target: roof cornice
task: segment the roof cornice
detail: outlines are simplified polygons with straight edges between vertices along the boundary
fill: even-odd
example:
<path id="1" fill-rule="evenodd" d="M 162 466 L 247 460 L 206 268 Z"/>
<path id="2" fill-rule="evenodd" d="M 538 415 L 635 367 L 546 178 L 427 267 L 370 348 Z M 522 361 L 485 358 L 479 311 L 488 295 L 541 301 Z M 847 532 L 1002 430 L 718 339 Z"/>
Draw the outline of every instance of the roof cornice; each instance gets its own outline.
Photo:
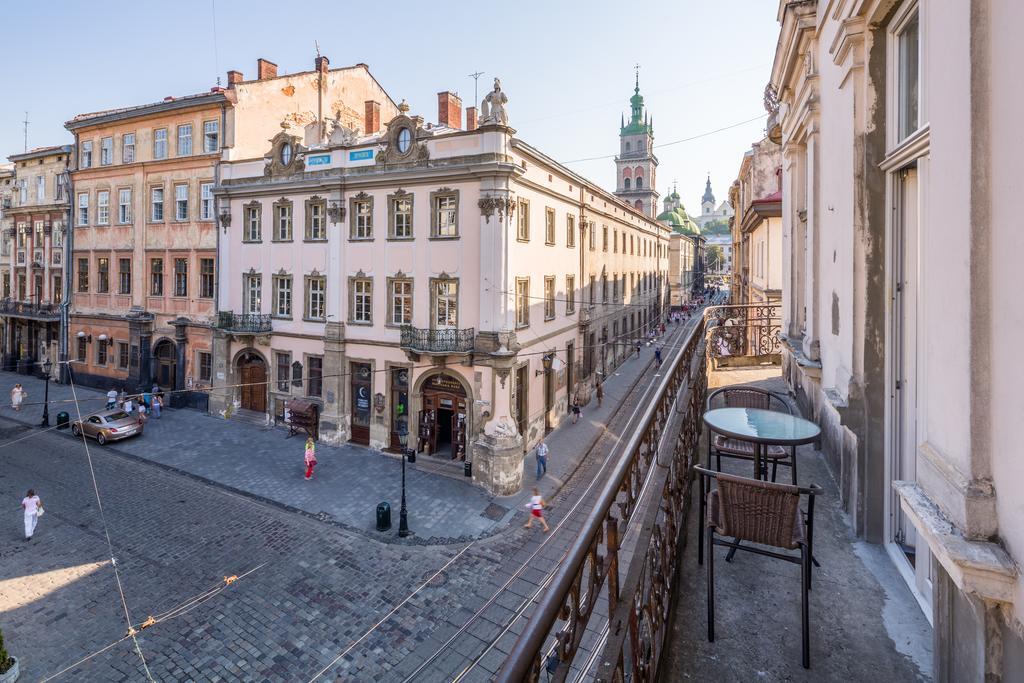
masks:
<path id="1" fill-rule="evenodd" d="M 223 92 L 213 92 L 196 96 L 192 96 L 105 112 L 101 112 L 94 115 L 86 115 L 65 122 L 65 128 L 70 131 L 122 121 L 151 116 L 167 112 L 219 104 L 227 102 L 227 98 Z"/>

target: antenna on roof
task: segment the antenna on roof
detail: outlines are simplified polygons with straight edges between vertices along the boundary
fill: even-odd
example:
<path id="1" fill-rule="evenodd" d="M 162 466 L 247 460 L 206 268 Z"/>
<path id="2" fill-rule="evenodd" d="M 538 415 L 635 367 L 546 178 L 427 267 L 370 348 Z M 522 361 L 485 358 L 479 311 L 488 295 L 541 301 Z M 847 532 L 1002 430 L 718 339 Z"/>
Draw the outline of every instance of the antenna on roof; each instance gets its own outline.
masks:
<path id="1" fill-rule="evenodd" d="M 478 79 L 485 72 L 480 72 L 479 71 L 468 75 L 474 78 L 474 108 L 477 108 L 478 104 Z"/>
<path id="2" fill-rule="evenodd" d="M 321 55 L 319 45 L 317 40 L 314 40 L 315 47 L 316 51 L 316 57 L 321 57 Z"/>
<path id="3" fill-rule="evenodd" d="M 211 7 L 213 39 L 213 43 L 215 66 L 217 88 L 221 86 L 219 59 L 216 23 L 216 0 L 211 0 Z"/>
<path id="4" fill-rule="evenodd" d="M 25 114 L 25 118 L 23 122 L 24 126 L 24 152 L 28 152 L 27 140 L 28 142 L 28 129 L 30 121 L 28 117 L 28 113 L 26 110 Z"/>

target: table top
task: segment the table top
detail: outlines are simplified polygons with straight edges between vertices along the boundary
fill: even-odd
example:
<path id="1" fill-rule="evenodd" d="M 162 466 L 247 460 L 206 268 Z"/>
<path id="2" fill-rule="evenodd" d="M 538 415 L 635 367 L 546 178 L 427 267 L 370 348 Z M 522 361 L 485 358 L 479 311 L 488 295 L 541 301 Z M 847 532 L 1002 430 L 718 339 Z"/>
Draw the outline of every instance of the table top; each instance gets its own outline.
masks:
<path id="1" fill-rule="evenodd" d="M 820 428 L 813 422 L 781 412 L 750 408 L 721 408 L 708 411 L 704 414 L 704 421 L 715 432 L 749 442 L 782 445 L 795 445 L 808 443 L 817 439 L 820 434 Z"/>

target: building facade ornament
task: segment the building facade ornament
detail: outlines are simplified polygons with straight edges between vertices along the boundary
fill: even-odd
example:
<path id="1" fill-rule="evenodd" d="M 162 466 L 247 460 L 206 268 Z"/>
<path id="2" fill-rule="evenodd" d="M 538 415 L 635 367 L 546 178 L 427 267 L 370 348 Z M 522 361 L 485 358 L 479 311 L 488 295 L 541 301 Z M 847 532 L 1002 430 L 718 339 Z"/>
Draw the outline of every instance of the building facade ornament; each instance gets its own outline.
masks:
<path id="1" fill-rule="evenodd" d="M 286 123 L 282 123 L 283 130 L 270 140 L 271 146 L 269 153 L 264 156 L 265 165 L 264 170 L 264 176 L 278 176 L 291 175 L 303 172 L 305 168 L 304 160 L 299 156 L 307 150 L 300 143 L 299 137 L 290 133 Z"/>
<path id="2" fill-rule="evenodd" d="M 387 130 L 381 147 L 375 156 L 377 164 L 414 164 L 425 162 L 429 157 L 429 152 L 425 143 L 421 141 L 423 118 L 419 116 L 407 116 L 408 105 L 403 101 L 399 108 L 401 113 L 386 124 Z"/>
<path id="3" fill-rule="evenodd" d="M 489 224 L 491 216 L 497 213 L 499 220 L 504 220 L 506 215 L 511 218 L 514 212 L 516 203 L 512 198 L 503 196 L 496 196 L 490 195 L 482 197 L 478 200 L 478 205 L 481 211 L 481 214 Z"/>
<path id="4" fill-rule="evenodd" d="M 499 125 L 508 125 L 508 118 L 505 106 L 508 100 L 507 96 L 501 89 L 500 79 L 494 78 L 492 91 L 486 95 L 481 104 L 481 117 L 478 125 L 496 124 Z"/>
<path id="5" fill-rule="evenodd" d="M 346 215 L 346 209 L 343 203 L 335 201 L 331 202 L 327 210 L 328 216 L 331 222 L 335 224 L 344 220 Z"/>

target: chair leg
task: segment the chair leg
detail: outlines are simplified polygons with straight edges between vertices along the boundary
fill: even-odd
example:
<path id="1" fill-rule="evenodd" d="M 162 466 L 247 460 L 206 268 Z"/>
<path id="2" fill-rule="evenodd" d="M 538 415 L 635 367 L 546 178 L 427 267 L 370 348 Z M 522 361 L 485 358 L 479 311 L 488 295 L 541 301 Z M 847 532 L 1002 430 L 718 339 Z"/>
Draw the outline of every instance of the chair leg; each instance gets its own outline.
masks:
<path id="1" fill-rule="evenodd" d="M 737 550 L 741 540 L 737 537 L 732 539 L 736 545 L 730 547 L 730 548 L 725 559 L 727 563 L 728 562 L 732 562 Z"/>
<path id="2" fill-rule="evenodd" d="M 698 564 L 703 565 L 704 549 L 704 540 L 700 535 L 705 532 L 705 526 L 706 504 L 707 493 L 705 490 L 705 483 L 706 477 L 699 474 L 699 494 L 700 498 L 699 505 L 698 532 Z"/>
<path id="3" fill-rule="evenodd" d="M 772 461 L 772 467 L 771 482 L 776 483 L 776 478 L 777 472 L 778 460 L 777 459 Z"/>
<path id="4" fill-rule="evenodd" d="M 708 583 L 707 596 L 708 642 L 714 642 L 714 629 L 715 619 L 714 596 L 714 575 L 713 548 L 714 530 L 709 527 L 706 531 L 707 557 L 707 579 Z"/>
<path id="5" fill-rule="evenodd" d="M 794 446 L 791 450 L 791 458 L 790 463 L 792 482 L 793 485 L 797 485 L 797 468 L 796 447 Z"/>
<path id="6" fill-rule="evenodd" d="M 717 465 L 717 469 L 720 473 L 722 470 L 722 466 L 721 455 L 720 453 L 716 453 Z"/>
<path id="7" fill-rule="evenodd" d="M 805 669 L 810 669 L 809 644 L 809 600 L 810 554 L 806 546 L 801 546 L 801 577 L 802 581 L 801 594 L 802 649 L 802 664 Z"/>

